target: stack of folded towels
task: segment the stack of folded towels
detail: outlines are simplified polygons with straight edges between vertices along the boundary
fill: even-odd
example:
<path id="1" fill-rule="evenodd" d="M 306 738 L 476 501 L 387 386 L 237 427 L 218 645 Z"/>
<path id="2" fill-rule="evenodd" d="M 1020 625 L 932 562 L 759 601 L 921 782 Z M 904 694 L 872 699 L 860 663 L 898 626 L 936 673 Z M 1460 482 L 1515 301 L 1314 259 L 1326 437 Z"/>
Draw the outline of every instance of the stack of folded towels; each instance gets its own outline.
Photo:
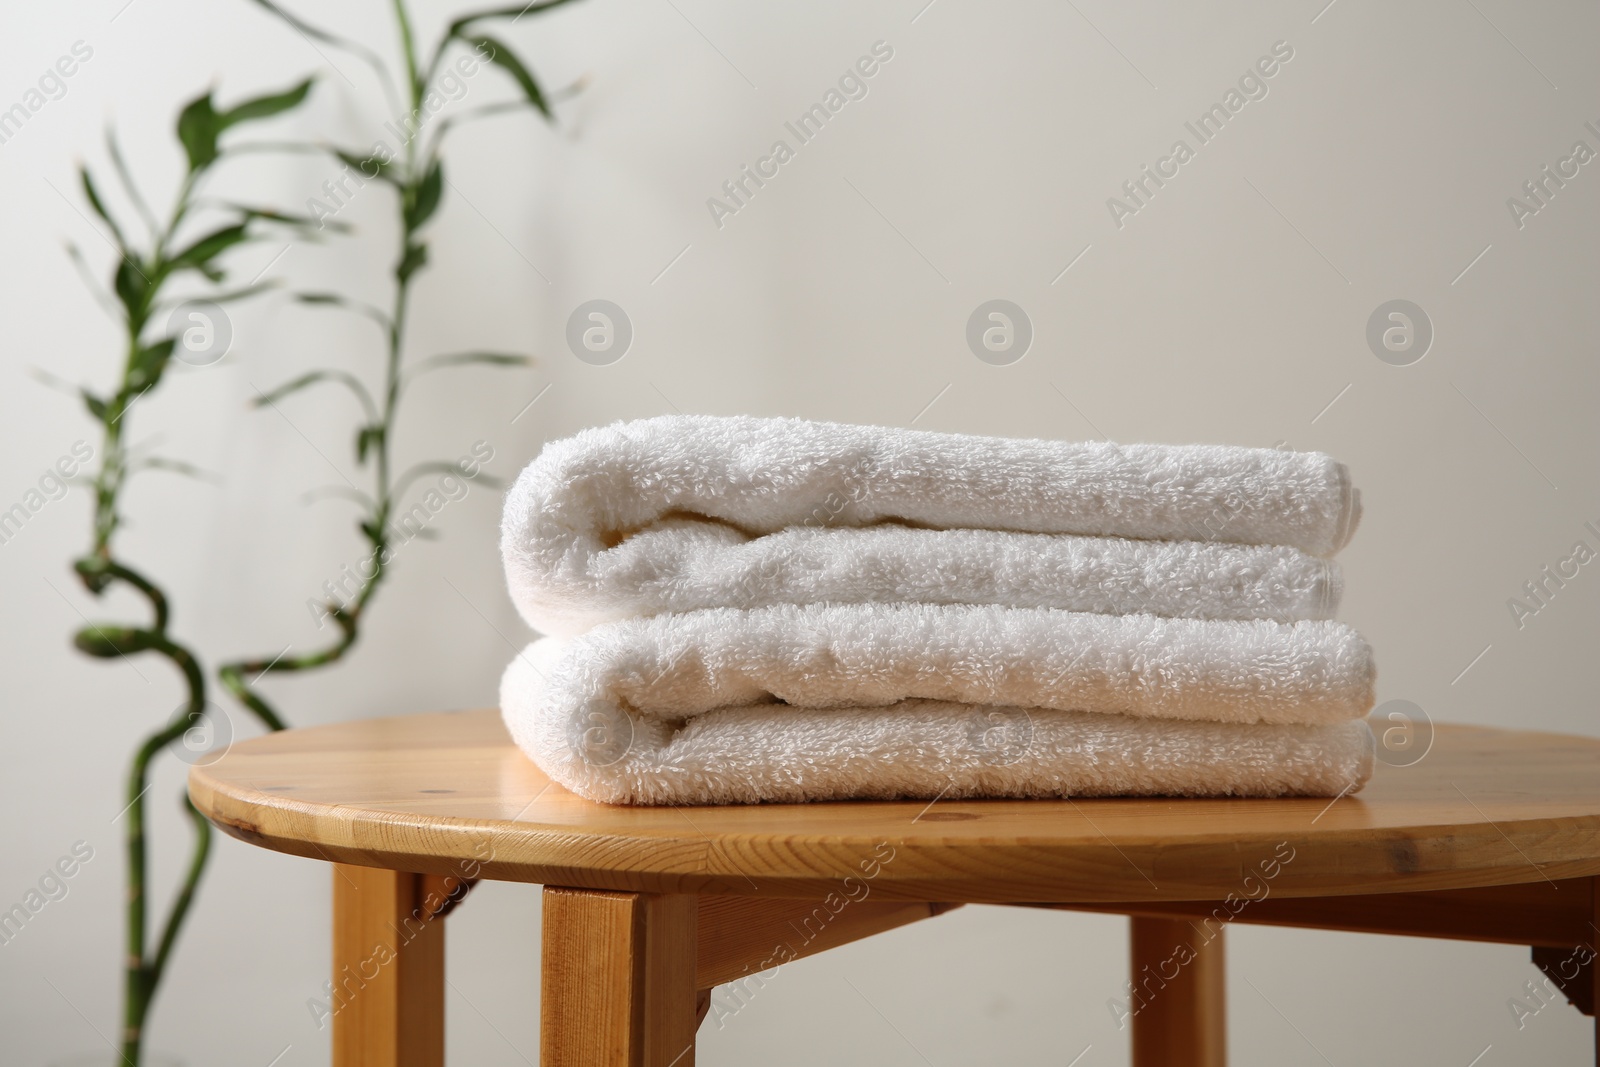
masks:
<path id="1" fill-rule="evenodd" d="M 508 493 L 501 544 L 511 595 L 525 619 L 543 635 L 510 664 L 501 683 L 502 714 L 516 743 L 555 781 L 592 800 L 638 804 L 704 804 L 858 798 L 1337 795 L 1360 787 L 1371 772 L 1374 669 L 1370 648 L 1355 630 L 1332 620 L 1342 586 L 1334 555 L 1354 532 L 1360 505 L 1345 468 L 1323 454 L 1215 446 L 1118 445 L 1005 439 L 777 419 L 672 416 L 593 429 L 547 446 Z"/>

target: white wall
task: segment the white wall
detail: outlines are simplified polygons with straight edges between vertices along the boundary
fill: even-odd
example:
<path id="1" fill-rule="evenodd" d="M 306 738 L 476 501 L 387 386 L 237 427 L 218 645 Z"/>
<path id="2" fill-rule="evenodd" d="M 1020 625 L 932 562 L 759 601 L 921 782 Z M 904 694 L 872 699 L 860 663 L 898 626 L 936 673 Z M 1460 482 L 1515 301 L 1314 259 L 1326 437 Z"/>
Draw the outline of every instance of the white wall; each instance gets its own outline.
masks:
<path id="1" fill-rule="evenodd" d="M 1598 523 L 1595 335 L 1600 163 L 1589 164 L 1519 229 L 1505 202 L 1580 139 L 1600 150 L 1593 5 L 1502 0 L 1164 5 L 937 2 L 768 4 L 590 0 L 510 30 L 550 87 L 589 77 L 555 133 L 518 118 L 476 127 L 450 148 L 448 189 L 413 326 L 414 354 L 481 346 L 534 350 L 537 369 L 436 377 L 401 426 L 407 458 L 453 457 L 485 438 L 509 475 L 547 440 L 595 423 L 672 411 L 772 413 L 1011 435 L 1289 446 L 1330 451 L 1353 466 L 1368 510 L 1346 562 L 1345 617 L 1369 636 L 1381 660 L 1380 699 L 1410 698 L 1437 719 L 1592 734 L 1600 578 L 1589 566 L 1519 629 L 1506 601 Z M 336 55 L 352 86 L 303 41 L 241 1 L 99 0 L 77 5 L 11 5 L 0 34 L 0 109 L 80 39 L 94 57 L 0 149 L 5 360 L 0 427 L 0 509 L 91 429 L 75 403 L 28 378 L 29 366 L 102 386 L 113 372 L 117 337 L 61 253 L 71 239 L 103 267 L 107 249 L 82 216 L 72 161 L 104 162 L 99 131 L 114 119 L 135 169 L 163 202 L 179 162 L 168 132 L 178 103 L 214 79 L 225 99 L 323 71 L 313 106 L 282 129 L 370 141 L 379 107 L 357 63 Z M 0 904 L 8 906 L 79 839 L 96 857 L 0 956 L 0 1040 L 10 1064 L 96 1051 L 115 1026 L 122 767 L 134 739 L 173 708 L 178 689 L 159 662 L 87 663 L 67 643 L 80 620 L 133 610 L 125 596 L 98 605 L 72 583 L 66 563 L 86 543 L 88 499 L 81 491 L 46 507 L 0 551 L 6 688 Z M 319 641 L 303 603 L 360 548 L 342 505 L 297 503 L 305 488 L 352 476 L 348 407 L 332 393 L 247 413 L 251 391 L 321 363 L 375 369 L 371 329 L 272 298 L 240 310 L 228 359 L 176 377 L 133 413 L 135 436 L 225 475 L 220 488 L 153 473 L 132 490 L 124 551 L 169 585 L 177 630 L 211 658 Z M 703 1038 L 701 1063 L 972 1063 L 1126 1063 L 1106 1002 L 1125 980 L 1122 920 L 974 908 L 790 967 L 762 997 Z M 1236 1063 L 1587 1063 L 1590 1022 L 1558 1005 L 1516 1028 L 1507 1004 L 1535 974 L 1523 949 L 1247 928 L 1233 932 L 1231 1008 Z M 195 1064 L 325 1064 L 326 1040 L 304 1008 L 327 969 L 327 871 L 224 839 L 155 1017 L 152 1044 Z M 444 541 L 407 546 L 356 653 L 339 671 L 267 685 L 296 724 L 492 702 L 498 672 L 523 632 L 500 590 L 493 492 L 477 491 L 441 516 Z M 537 892 L 487 885 L 451 921 L 450 1049 L 458 1064 L 537 1061 Z M 895 55 L 813 143 L 719 230 L 704 202 L 880 39 Z M 1119 229 L 1105 203 L 1280 39 L 1295 54 L 1227 127 Z M 304 289 L 347 284 L 381 300 L 389 255 L 386 193 L 368 189 L 347 210 L 365 239 L 291 246 L 274 267 Z M 620 303 L 637 328 L 632 351 L 610 367 L 579 363 L 562 342 L 567 313 L 596 296 Z M 1032 351 L 1011 367 L 981 364 L 962 339 L 972 308 L 995 296 L 1020 303 L 1036 327 Z M 1380 363 L 1363 338 L 1369 313 L 1394 297 L 1420 303 L 1436 327 L 1431 352 L 1411 367 Z M 300 207 L 332 171 L 318 160 L 241 166 L 237 186 Z M 168 760 L 153 791 L 161 884 L 177 877 L 181 767 Z M 383 3 L 365 0 L 317 15 L 388 49 Z M 246 277 L 282 250 L 268 245 L 238 257 Z M 427 36 L 457 8 L 430 2 L 420 20 Z"/>

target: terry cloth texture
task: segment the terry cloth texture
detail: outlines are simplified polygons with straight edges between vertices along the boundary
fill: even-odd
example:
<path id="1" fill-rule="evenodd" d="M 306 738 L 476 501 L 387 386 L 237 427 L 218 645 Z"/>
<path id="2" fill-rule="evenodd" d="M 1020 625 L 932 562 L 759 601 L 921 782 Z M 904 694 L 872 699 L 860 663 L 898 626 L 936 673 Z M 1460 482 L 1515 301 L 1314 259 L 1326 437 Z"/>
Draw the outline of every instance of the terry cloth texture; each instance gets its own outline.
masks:
<path id="1" fill-rule="evenodd" d="M 531 626 L 547 635 L 568 636 L 617 619 L 713 607 L 826 602 L 974 603 L 1208 618 L 1323 619 L 1334 615 L 1342 584 L 1337 565 L 1327 559 L 1347 542 L 1359 518 L 1359 498 L 1343 465 L 1322 454 L 1217 446 L 1118 445 L 1019 440 L 751 417 L 670 416 L 592 429 L 550 445 L 520 476 L 507 497 L 501 549 L 513 599 Z"/>
<path id="2" fill-rule="evenodd" d="M 586 674 L 557 639 L 545 639 L 514 660 L 502 678 L 501 701 L 513 738 L 553 779 L 579 795 L 601 802 L 650 805 L 817 801 L 857 798 L 1005 798 L 1134 795 L 1266 797 L 1288 795 L 1331 796 L 1357 788 L 1370 776 L 1374 747 L 1371 731 L 1361 718 L 1311 726 L 1143 718 L 1128 715 L 917 699 L 879 706 L 800 707 L 773 703 L 744 703 L 671 718 L 637 714 L 610 695 L 574 704 L 549 693 L 573 684 L 572 673 Z"/>
<path id="3" fill-rule="evenodd" d="M 555 780 L 587 797 L 633 803 L 704 803 L 762 799 L 799 797 L 885 796 L 918 782 L 908 796 L 966 781 L 971 795 L 1059 795 L 1074 791 L 1239 795 L 1345 789 L 1371 765 L 1362 717 L 1372 705 L 1375 673 L 1369 646 L 1353 629 L 1336 622 L 1213 621 L 973 606 L 885 605 L 783 606 L 751 610 L 717 609 L 603 625 L 578 638 L 537 641 L 512 663 L 502 682 L 501 707 L 515 739 Z M 1027 734 L 993 744 L 1019 753 L 999 770 L 974 740 L 991 713 Z M 1179 775 L 1189 745 L 1194 746 L 1193 776 Z M 1261 762 L 1269 755 L 1287 760 L 1280 775 Z M 862 736 L 848 744 L 839 735 L 853 723 Z M 1326 773 L 1312 773 L 1318 752 L 1327 755 Z M 919 739 L 910 722 L 937 728 Z M 891 786 L 869 782 L 875 768 Z"/>
<path id="4" fill-rule="evenodd" d="M 508 493 L 501 543 L 512 598 L 526 619 L 546 635 L 512 661 L 501 681 L 502 712 L 514 739 L 555 781 L 590 799 L 621 803 L 686 804 L 900 797 L 1189 796 L 1333 795 L 1359 788 L 1371 772 L 1375 745 L 1363 717 L 1374 701 L 1372 652 L 1357 632 L 1333 620 L 1342 580 L 1330 557 L 1349 539 L 1360 512 L 1346 468 L 1321 454 L 1210 446 L 1064 444 L 771 419 L 675 416 L 595 429 L 547 446 Z"/>

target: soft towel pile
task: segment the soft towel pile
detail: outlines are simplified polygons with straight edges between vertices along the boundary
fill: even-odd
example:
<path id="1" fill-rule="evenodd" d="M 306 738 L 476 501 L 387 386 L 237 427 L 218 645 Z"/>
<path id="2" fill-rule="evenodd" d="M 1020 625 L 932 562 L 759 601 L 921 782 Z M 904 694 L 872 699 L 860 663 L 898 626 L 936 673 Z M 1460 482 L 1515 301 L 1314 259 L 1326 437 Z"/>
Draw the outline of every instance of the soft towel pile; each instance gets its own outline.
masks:
<path id="1" fill-rule="evenodd" d="M 1333 556 L 1354 532 L 1360 505 L 1345 468 L 1324 455 L 1262 449 L 1025 441 L 774 419 L 673 416 L 595 429 L 549 445 L 518 479 L 507 500 L 501 545 L 512 597 L 527 621 L 545 634 L 507 667 L 500 702 L 513 739 L 555 780 L 587 798 L 620 803 L 677 804 L 905 797 L 1010 797 L 1141 794 L 1213 796 L 1333 795 L 1360 787 L 1371 771 L 1374 667 L 1369 647 L 1356 631 L 1332 620 L 1342 586 Z"/>

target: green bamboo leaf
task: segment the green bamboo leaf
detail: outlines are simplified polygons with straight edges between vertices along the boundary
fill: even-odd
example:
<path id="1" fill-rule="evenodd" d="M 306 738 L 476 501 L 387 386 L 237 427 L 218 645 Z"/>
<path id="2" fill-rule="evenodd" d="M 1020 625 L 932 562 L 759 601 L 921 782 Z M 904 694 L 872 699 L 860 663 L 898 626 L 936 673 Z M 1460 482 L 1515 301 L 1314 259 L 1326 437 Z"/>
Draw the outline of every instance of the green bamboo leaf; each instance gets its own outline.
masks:
<path id="1" fill-rule="evenodd" d="M 199 170 L 215 161 L 219 153 L 217 141 L 221 131 L 218 115 L 213 104 L 209 89 L 205 94 L 192 100 L 181 110 L 176 127 L 177 135 L 185 150 L 191 172 Z"/>
<path id="2" fill-rule="evenodd" d="M 381 425 L 370 425 L 359 428 L 356 440 L 356 451 L 358 463 L 364 463 L 369 449 L 377 446 L 383 439 L 385 428 Z"/>
<path id="3" fill-rule="evenodd" d="M 215 230 L 197 239 L 190 245 L 172 257 L 169 263 L 170 270 L 197 269 L 210 265 L 210 260 L 225 250 L 249 239 L 247 223 L 236 223 Z"/>
<path id="4" fill-rule="evenodd" d="M 282 92 L 260 96 L 245 101 L 218 115 L 221 130 L 238 123 L 256 120 L 279 114 L 298 106 L 307 96 L 314 82 L 314 77 L 309 77 L 298 84 Z"/>
<path id="5" fill-rule="evenodd" d="M 343 48 L 354 50 L 360 47 L 353 42 L 337 36 L 291 14 L 271 0 L 255 0 L 253 1 L 298 31 L 314 39 Z"/>
<path id="6" fill-rule="evenodd" d="M 166 337 L 140 347 L 134 355 L 128 372 L 128 389 L 135 392 L 141 392 L 154 386 L 159 380 L 170 361 L 176 341 L 176 337 Z"/>
<path id="7" fill-rule="evenodd" d="M 258 5 L 306 37 L 331 45 L 360 58 L 372 68 L 387 89 L 390 82 L 390 76 L 387 66 L 377 53 L 352 40 L 335 35 L 293 15 L 271 0 L 252 0 Z"/>
<path id="8" fill-rule="evenodd" d="M 101 283 L 96 271 L 90 267 L 80 248 L 72 242 L 65 242 L 64 249 L 85 286 L 106 311 L 115 318 L 120 312 L 117 301 Z"/>
<path id="9" fill-rule="evenodd" d="M 348 301 L 339 294 L 326 292 L 307 292 L 294 294 L 294 298 L 299 302 L 312 305 L 326 305 L 347 306 Z"/>
<path id="10" fill-rule="evenodd" d="M 371 305 L 348 299 L 336 293 L 321 292 L 295 293 L 295 299 L 304 304 L 316 306 L 336 306 L 362 315 L 371 319 L 385 330 L 389 329 L 390 319 L 386 313 Z"/>
<path id="11" fill-rule="evenodd" d="M 533 366 L 535 361 L 532 356 L 519 354 L 482 351 L 472 351 L 431 357 L 417 362 L 409 370 L 408 379 L 437 370 L 458 366 L 473 365 L 508 366 Z"/>
<path id="12" fill-rule="evenodd" d="M 56 390 L 70 396 L 81 397 L 82 388 L 71 383 L 53 374 L 34 363 L 29 363 L 25 372 L 32 378 L 46 387 Z"/>
<path id="13" fill-rule="evenodd" d="M 113 128 L 108 126 L 106 133 L 107 150 L 115 171 L 129 199 L 152 234 L 159 233 L 161 228 L 141 195 L 124 158 Z"/>
<path id="14" fill-rule="evenodd" d="M 81 389 L 80 394 L 90 415 L 101 423 L 105 422 L 107 415 L 107 402 L 91 393 L 86 389 Z"/>
<path id="15" fill-rule="evenodd" d="M 406 211 L 406 224 L 408 229 L 414 231 L 420 229 L 436 211 L 441 201 L 443 185 L 442 162 L 435 158 L 417 189 Z"/>
<path id="16" fill-rule="evenodd" d="M 484 10 L 468 14 L 452 21 L 446 35 L 450 37 L 460 37 L 463 30 L 470 24 L 476 21 L 499 18 L 511 18 L 516 19 L 526 15 L 533 15 L 571 2 L 571 0 L 543 0 L 543 2 L 524 4 L 502 8 Z"/>
<path id="17" fill-rule="evenodd" d="M 396 479 L 392 492 L 394 499 L 398 500 L 402 498 L 406 490 L 418 479 L 430 473 L 443 475 L 452 474 L 463 478 L 467 477 L 457 462 L 442 460 L 419 463 L 409 468 Z"/>
<path id="18" fill-rule="evenodd" d="M 369 392 L 359 380 L 347 372 L 336 370 L 319 370 L 309 372 L 280 385 L 267 393 L 258 395 L 252 406 L 259 407 L 271 404 L 298 391 L 320 382 L 330 382 L 344 385 L 352 391 L 361 402 L 369 417 L 375 417 L 376 410 Z"/>
<path id="19" fill-rule="evenodd" d="M 548 118 L 553 117 L 547 101 L 533 75 L 517 56 L 504 44 L 486 35 L 466 34 L 461 38 L 471 44 L 490 62 L 502 68 L 515 80 L 530 104 Z M 486 48 L 489 54 L 483 55 Z"/>
<path id="20" fill-rule="evenodd" d="M 137 469 L 152 469 L 163 470 L 213 484 L 221 484 L 222 480 L 220 476 L 187 462 L 165 457 L 153 456 L 137 461 L 133 466 Z"/>
<path id="21" fill-rule="evenodd" d="M 359 171 L 364 178 L 381 180 L 395 185 L 399 185 L 392 173 L 394 161 L 382 159 L 377 153 L 362 156 L 340 149 L 328 149 L 335 156 L 349 166 Z"/>
<path id="22" fill-rule="evenodd" d="M 529 107 L 526 100 L 520 98 L 509 101 L 502 101 L 476 108 L 467 109 L 444 117 L 433 124 L 434 133 L 430 148 L 435 151 L 438 147 L 455 127 L 497 115 L 521 111 Z"/>
<path id="23" fill-rule="evenodd" d="M 147 307 L 152 288 L 150 280 L 133 257 L 125 253 L 114 273 L 114 292 L 131 320 L 141 319 Z"/>
<path id="24" fill-rule="evenodd" d="M 210 91 L 194 99 L 181 110 L 177 125 L 177 134 L 186 151 L 191 172 L 200 170 L 214 162 L 221 154 L 219 143 L 220 136 L 227 128 L 238 123 L 277 114 L 298 105 L 309 92 L 312 80 L 308 79 L 288 90 L 250 99 L 226 111 L 217 111 Z"/>
<path id="25" fill-rule="evenodd" d="M 520 354 L 488 352 L 470 352 L 443 356 L 431 357 L 418 365 L 444 366 L 471 364 L 487 364 L 503 366 L 531 366 L 534 362 L 533 357 Z"/>
<path id="26" fill-rule="evenodd" d="M 420 463 L 409 468 L 396 479 L 392 497 L 398 500 L 413 483 L 421 477 L 431 473 L 442 475 L 453 475 L 475 484 L 481 484 L 491 488 L 501 488 L 500 480 L 480 469 L 476 475 L 467 474 L 459 461 L 451 461 L 440 460 Z"/>
<path id="27" fill-rule="evenodd" d="M 313 231 L 325 228 L 339 232 L 350 232 L 351 227 L 338 221 L 320 220 L 312 216 L 283 212 L 275 209 L 228 203 L 226 207 L 248 220 L 258 220 L 289 226 L 300 230 Z M 306 233 L 302 236 L 314 237 L 315 233 Z"/>
<path id="28" fill-rule="evenodd" d="M 332 372 L 324 371 L 314 371 L 297 377 L 274 388 L 265 393 L 259 393 L 251 403 L 252 408 L 270 405 L 319 381 L 327 380 Z"/>
<path id="29" fill-rule="evenodd" d="M 427 245 L 420 243 L 409 243 L 406 247 L 400 263 L 396 266 L 396 275 L 401 284 L 405 284 L 416 270 L 420 269 L 427 263 Z"/>
<path id="30" fill-rule="evenodd" d="M 105 222 L 112 232 L 119 247 L 125 249 L 126 243 L 118 226 L 104 205 L 86 167 L 80 166 L 79 173 L 82 186 L 86 198 L 94 213 Z"/>
<path id="31" fill-rule="evenodd" d="M 227 302 L 245 299 L 280 286 L 279 279 L 271 279 L 226 292 L 205 295 L 204 299 L 208 302 L 219 305 Z M 160 306 L 164 308 L 176 307 L 184 303 L 185 299 L 175 299 L 170 301 L 163 301 Z"/>

